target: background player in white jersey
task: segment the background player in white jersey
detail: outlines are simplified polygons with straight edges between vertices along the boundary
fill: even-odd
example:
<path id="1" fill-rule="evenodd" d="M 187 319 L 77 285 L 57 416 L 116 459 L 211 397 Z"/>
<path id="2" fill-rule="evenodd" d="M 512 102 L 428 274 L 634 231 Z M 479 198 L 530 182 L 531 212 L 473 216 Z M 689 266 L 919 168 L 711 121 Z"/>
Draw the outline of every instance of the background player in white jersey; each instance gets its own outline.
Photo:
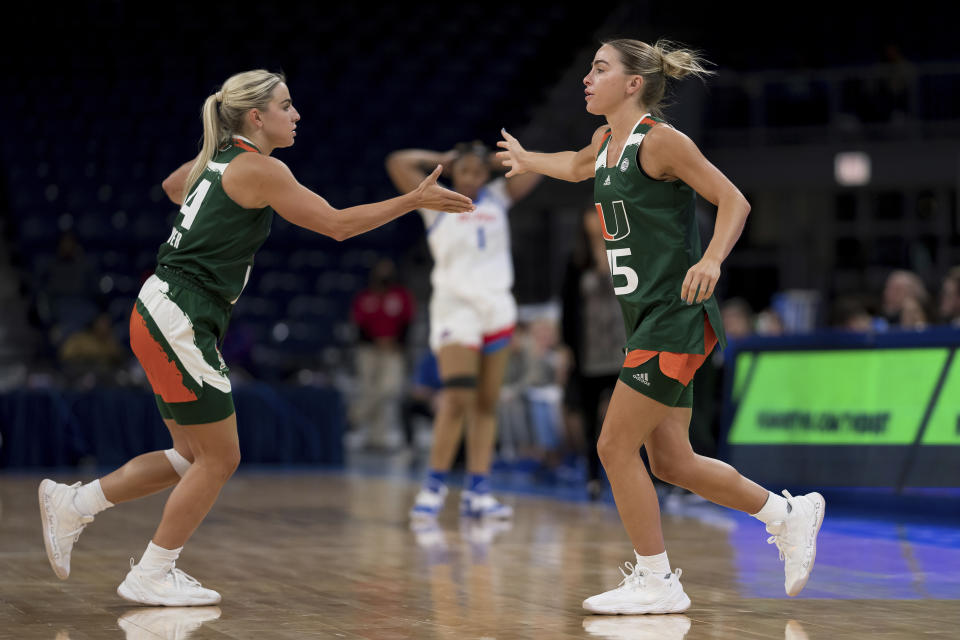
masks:
<path id="1" fill-rule="evenodd" d="M 173 487 L 160 523 L 138 565 L 133 564 L 117 591 L 123 598 L 143 604 L 177 606 L 217 604 L 221 597 L 174 566 L 181 550 L 206 515 L 241 458 L 228 370 L 218 351 L 233 306 L 245 285 L 256 251 L 267 238 L 274 210 L 295 225 L 341 240 L 368 231 L 421 206 L 464 213 L 473 209 L 470 199 L 436 185 L 441 166 L 406 194 L 386 201 L 339 210 L 298 182 L 285 164 L 269 156 L 275 149 L 293 146 L 299 116 L 282 75 L 257 70 L 234 75 L 203 103 L 203 149 L 195 160 L 183 165 L 164 181 L 163 188 L 173 202 L 182 206 L 169 239 L 160 247 L 157 272 L 143 285 L 131 317 L 131 346 L 147 374 L 174 448 L 142 454 L 113 472 L 86 485 L 66 485 L 46 479 L 39 486 L 39 498 L 47 556 L 58 578 L 68 578 L 73 544 L 99 511 Z"/>
<path id="2" fill-rule="evenodd" d="M 447 492 L 446 479 L 457 453 L 466 421 L 466 459 L 468 475 L 461 498 L 461 514 L 479 517 L 510 517 L 513 509 L 498 502 L 491 494 L 489 480 L 496 430 L 496 408 L 508 355 L 507 347 L 516 321 L 516 304 L 512 295 L 513 270 L 507 213 L 512 203 L 528 195 L 540 180 L 537 174 L 491 180 L 492 170 L 501 166 L 481 143 L 463 143 L 447 153 L 415 149 L 396 151 L 387 158 L 387 170 L 397 189 L 404 192 L 424 179 L 428 167 L 440 163 L 449 168 L 453 189 L 473 199 L 477 209 L 469 216 L 451 216 L 426 207 L 421 208 L 434 265 L 431 278 L 433 290 L 430 306 L 430 346 L 437 356 L 443 387 L 435 420 L 428 475 L 412 509 L 412 518 L 434 518 L 441 511 Z"/>

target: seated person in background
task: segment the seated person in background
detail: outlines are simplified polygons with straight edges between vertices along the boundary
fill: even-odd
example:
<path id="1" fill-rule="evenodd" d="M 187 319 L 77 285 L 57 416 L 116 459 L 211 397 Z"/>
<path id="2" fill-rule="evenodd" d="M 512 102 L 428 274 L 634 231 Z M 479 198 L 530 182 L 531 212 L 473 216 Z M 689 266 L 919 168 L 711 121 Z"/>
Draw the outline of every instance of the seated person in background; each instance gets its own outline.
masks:
<path id="1" fill-rule="evenodd" d="M 831 325 L 835 328 L 848 331 L 869 332 L 875 330 L 874 320 L 864 304 L 860 300 L 849 296 L 840 298 L 833 304 L 832 320 Z"/>
<path id="2" fill-rule="evenodd" d="M 960 327 L 960 265 L 951 268 L 943 280 L 941 287 L 939 305 L 939 321 L 944 324 Z"/>
<path id="3" fill-rule="evenodd" d="M 728 300 L 722 305 L 721 312 L 722 319 L 725 331 L 729 340 L 746 338 L 754 333 L 754 321 L 753 312 L 748 302 L 742 298 L 736 297 Z"/>
<path id="4" fill-rule="evenodd" d="M 910 330 L 925 330 L 930 324 L 931 314 L 926 303 L 920 300 L 918 297 L 911 294 L 904 297 L 901 306 L 901 310 L 899 320 L 899 325 L 901 329 Z"/>
<path id="5" fill-rule="evenodd" d="M 352 448 L 364 445 L 388 449 L 392 449 L 402 446 L 404 437 L 401 430 L 401 407 L 406 367 L 403 347 L 414 310 L 413 296 L 405 286 L 397 282 L 396 269 L 392 260 L 384 257 L 371 270 L 368 287 L 357 294 L 352 304 L 352 318 L 358 329 L 359 341 L 355 350 L 356 358 L 357 390 L 350 409 L 350 418 L 353 431 L 348 443 Z"/>
<path id="6" fill-rule="evenodd" d="M 62 343 L 59 352 L 59 358 L 68 376 L 73 377 L 91 373 L 97 376 L 110 374 L 124 363 L 125 353 L 114 335 L 110 315 L 101 312 L 86 328 L 71 335 Z"/>
<path id="7" fill-rule="evenodd" d="M 907 296 L 912 296 L 921 302 L 921 304 L 926 305 L 930 297 L 921 279 L 916 273 L 906 270 L 895 270 L 887 277 L 882 296 L 882 313 L 884 317 L 891 326 L 895 326 L 899 324 L 904 301 Z"/>

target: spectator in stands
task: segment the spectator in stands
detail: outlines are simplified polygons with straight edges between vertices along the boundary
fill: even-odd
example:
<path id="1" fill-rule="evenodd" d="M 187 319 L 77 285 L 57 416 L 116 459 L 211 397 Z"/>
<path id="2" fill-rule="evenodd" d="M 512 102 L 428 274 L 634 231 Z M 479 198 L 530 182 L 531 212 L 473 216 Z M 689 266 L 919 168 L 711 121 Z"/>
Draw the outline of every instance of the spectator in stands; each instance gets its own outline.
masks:
<path id="1" fill-rule="evenodd" d="M 909 295 L 924 305 L 928 304 L 930 297 L 921 279 L 916 273 L 906 270 L 895 270 L 887 278 L 882 295 L 882 313 L 885 320 L 892 326 L 899 324 L 904 301 Z"/>
<path id="2" fill-rule="evenodd" d="M 858 298 L 851 296 L 845 296 L 837 299 L 834 303 L 832 312 L 831 325 L 835 328 L 847 331 L 870 332 L 876 329 L 874 319 L 866 307 Z"/>
<path id="3" fill-rule="evenodd" d="M 580 238 L 567 265 L 561 293 L 562 301 L 562 337 L 572 357 L 572 368 L 565 395 L 565 403 L 581 424 L 587 462 L 587 490 L 591 499 L 597 499 L 602 493 L 601 466 L 596 446 L 609 398 L 617 381 L 624 358 L 622 349 L 626 342 L 625 328 L 610 276 L 605 243 L 600 228 L 600 219 L 592 203 L 582 214 Z"/>
<path id="4" fill-rule="evenodd" d="M 569 374 L 570 364 L 569 350 L 559 343 L 559 328 L 556 316 L 548 311 L 531 318 L 525 338 L 517 345 L 525 360 L 523 368 L 524 375 L 519 382 L 523 388 L 531 424 L 537 447 L 542 452 L 544 461 L 553 466 L 570 446 L 563 431 L 562 410 L 562 391 Z"/>
<path id="5" fill-rule="evenodd" d="M 773 307 L 768 307 L 757 314 L 755 322 L 755 331 L 758 335 L 773 336 L 783 335 L 785 332 L 785 327 L 783 319 L 780 314 Z"/>
<path id="6" fill-rule="evenodd" d="M 69 230 L 59 237 L 56 257 L 42 274 L 39 288 L 38 309 L 41 319 L 53 329 L 53 341 L 58 342 L 72 333 L 81 330 L 94 320 L 98 312 L 99 286 L 99 274 L 94 264 L 86 255 L 77 237 Z"/>
<path id="7" fill-rule="evenodd" d="M 60 346 L 59 356 L 65 372 L 70 378 L 83 377 L 89 379 L 101 379 L 113 373 L 127 358 L 114 334 L 110 315 L 101 312 L 85 329 L 70 335 Z M 92 374 L 92 378 L 86 374 Z"/>
<path id="8" fill-rule="evenodd" d="M 909 294 L 903 298 L 901 305 L 901 310 L 898 322 L 901 329 L 922 330 L 927 328 L 930 323 L 931 314 L 926 303 L 913 294 Z"/>
<path id="9" fill-rule="evenodd" d="M 352 302 L 352 319 L 359 331 L 359 342 L 355 348 L 357 387 L 350 410 L 351 423 L 353 431 L 348 440 L 352 448 L 367 445 L 375 448 L 392 449 L 400 447 L 404 441 L 401 420 L 401 408 L 406 372 L 404 345 L 415 307 L 412 295 L 408 289 L 398 282 L 394 261 L 383 257 L 370 271 L 368 287 L 358 293 Z"/>
<path id="10" fill-rule="evenodd" d="M 953 266 L 944 278 L 941 287 L 939 303 L 939 319 L 941 323 L 948 324 L 956 327 L 960 327 L 960 266 Z"/>
<path id="11" fill-rule="evenodd" d="M 748 302 L 744 298 L 735 297 L 724 302 L 721 308 L 721 312 L 724 329 L 729 340 L 735 340 L 748 337 L 754 333 L 754 321 L 753 312 Z"/>

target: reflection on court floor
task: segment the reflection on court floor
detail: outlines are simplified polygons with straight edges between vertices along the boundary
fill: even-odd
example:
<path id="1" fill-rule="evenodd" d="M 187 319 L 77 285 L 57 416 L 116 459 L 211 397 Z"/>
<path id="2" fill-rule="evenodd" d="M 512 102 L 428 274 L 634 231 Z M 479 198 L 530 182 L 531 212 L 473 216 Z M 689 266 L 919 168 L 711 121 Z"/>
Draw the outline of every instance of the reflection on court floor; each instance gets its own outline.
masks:
<path id="1" fill-rule="evenodd" d="M 751 518 L 676 495 L 666 500 L 664 527 L 672 564 L 683 569 L 683 583 L 694 604 L 684 615 L 606 617 L 589 615 L 580 607 L 583 599 L 619 583 L 618 564 L 630 559 L 628 542 L 612 505 L 554 499 L 543 486 L 499 491 L 517 511 L 513 522 L 486 523 L 462 518 L 456 513 L 456 490 L 438 523 L 411 525 L 406 514 L 418 484 L 410 476 L 307 472 L 257 473 L 247 471 L 231 479 L 209 517 L 185 549 L 177 565 L 224 595 L 220 606 L 188 609 L 133 608 L 114 593 L 132 555 L 139 554 L 157 525 L 164 494 L 103 512 L 84 532 L 75 550 L 71 578 L 63 583 L 53 575 L 44 555 L 36 498 L 37 475 L 0 475 L 0 638 L 78 640 L 82 638 L 368 638 L 373 639 L 550 638 L 715 639 L 954 638 L 960 623 L 960 527 L 856 518 L 828 509 L 815 569 L 807 589 L 797 599 L 784 597 L 782 565 L 761 524 Z"/>

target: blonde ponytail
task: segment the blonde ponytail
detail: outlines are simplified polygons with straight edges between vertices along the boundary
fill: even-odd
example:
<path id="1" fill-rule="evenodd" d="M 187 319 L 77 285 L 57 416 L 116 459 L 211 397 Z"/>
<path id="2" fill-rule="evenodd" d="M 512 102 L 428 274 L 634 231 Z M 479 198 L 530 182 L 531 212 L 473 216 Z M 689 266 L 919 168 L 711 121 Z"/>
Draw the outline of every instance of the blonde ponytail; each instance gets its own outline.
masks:
<path id="1" fill-rule="evenodd" d="M 699 78 L 715 74 L 704 66 L 708 63 L 700 56 L 699 52 L 679 47 L 674 43 L 662 39 L 655 42 L 654 49 L 660 53 L 662 64 L 663 72 L 667 77 L 679 79 L 689 75 L 693 75 Z"/>
<path id="2" fill-rule="evenodd" d="M 224 82 L 220 89 L 206 98 L 201 111 L 203 134 L 201 150 L 186 179 L 184 197 L 187 196 L 218 149 L 226 145 L 232 136 L 241 132 L 244 118 L 249 110 L 254 108 L 266 111 L 276 86 L 285 80 L 284 75 L 263 70 L 253 70 L 233 75 Z"/>
<path id="3" fill-rule="evenodd" d="M 224 132 L 221 126 L 216 95 L 207 96 L 201 111 L 201 117 L 203 125 L 203 133 L 201 150 L 189 173 L 184 186 L 185 190 L 184 199 L 188 196 L 190 192 L 209 162 L 214 156 L 224 136 Z"/>
<path id="4" fill-rule="evenodd" d="M 627 39 L 617 39 L 601 43 L 615 49 L 620 56 L 626 74 L 643 76 L 644 82 L 639 99 L 643 106 L 657 117 L 662 116 L 663 100 L 666 90 L 666 77 L 678 79 L 691 75 L 702 78 L 716 73 L 705 67 L 710 63 L 703 59 L 697 51 L 684 48 L 668 40 L 660 39 L 652 46 L 642 41 Z"/>

